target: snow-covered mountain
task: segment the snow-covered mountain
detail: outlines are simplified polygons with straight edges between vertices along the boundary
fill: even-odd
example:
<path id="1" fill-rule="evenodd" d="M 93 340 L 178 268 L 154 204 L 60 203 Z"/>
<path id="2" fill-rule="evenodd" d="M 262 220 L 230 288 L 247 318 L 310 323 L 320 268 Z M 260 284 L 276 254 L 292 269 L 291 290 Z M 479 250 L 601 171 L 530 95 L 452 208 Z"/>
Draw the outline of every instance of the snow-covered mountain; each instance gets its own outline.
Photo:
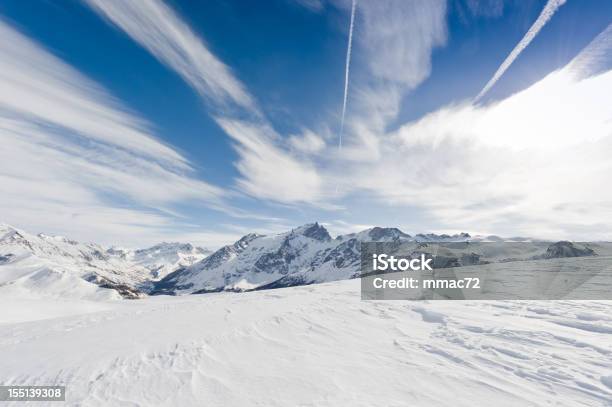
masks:
<path id="1" fill-rule="evenodd" d="M 147 286 L 153 280 L 160 278 L 179 267 L 184 267 L 202 259 L 207 255 L 207 251 L 189 244 L 171 243 L 162 243 L 147 249 L 138 250 L 106 249 L 99 245 L 91 243 L 80 243 L 63 237 L 40 234 L 34 235 L 4 224 L 0 224 L 0 290 L 25 294 L 33 292 L 47 296 L 102 299 L 109 298 L 137 298 L 143 296 Z"/>
<path id="2" fill-rule="evenodd" d="M 486 262 L 510 261 L 588 255 L 594 252 L 566 241 L 549 247 L 550 243 L 520 239 L 518 247 L 504 247 L 504 239 L 494 236 L 479 237 L 463 233 L 453 235 L 423 234 L 409 235 L 396 228 L 374 227 L 360 232 L 332 237 L 322 224 L 310 223 L 281 234 L 271 235 L 247 234 L 239 240 L 212 253 L 204 249 L 181 243 L 161 243 L 147 249 L 130 250 L 114 247 L 107 249 L 93 243 L 80 243 L 63 237 L 43 235 L 33 235 L 5 225 L 0 226 L 0 290 L 21 290 L 25 292 L 38 292 L 48 295 L 82 298 L 136 298 L 149 294 L 193 294 L 222 291 L 244 291 L 312 284 L 355 278 L 360 274 L 361 242 L 414 242 L 426 245 L 433 242 L 488 242 L 499 247 L 489 246 Z M 481 257 L 471 252 L 460 253 L 453 249 L 445 256 L 459 264 L 463 258 L 474 260 L 468 264 L 479 264 Z"/>
<path id="3" fill-rule="evenodd" d="M 210 250 L 192 245 L 188 243 L 170 242 L 171 243 L 164 242 L 145 249 L 129 250 L 113 247 L 107 250 L 107 253 L 121 258 L 131 264 L 144 267 L 150 271 L 149 278 L 152 280 L 158 280 L 180 267 L 185 267 L 193 264 L 203 259 L 212 253 Z"/>
<path id="4" fill-rule="evenodd" d="M 244 290 L 274 288 L 317 283 L 353 278 L 359 275 L 361 242 L 402 242 L 407 241 L 430 242 L 453 242 L 470 240 L 470 235 L 466 233 L 452 235 L 419 234 L 413 237 L 396 228 L 375 227 L 356 233 L 339 236 L 333 239 L 323 225 L 315 223 L 302 226 L 285 233 L 271 236 L 248 234 L 235 243 L 224 247 L 205 259 L 190 266 L 179 269 L 154 284 L 153 294 L 180 294 L 212 292 L 226 290 Z"/>
<path id="5" fill-rule="evenodd" d="M 360 243 L 364 241 L 390 242 L 395 241 L 460 241 L 469 239 L 469 235 L 418 235 L 412 237 L 396 228 L 375 227 L 358 233 L 339 236 L 334 239 L 322 225 L 313 223 L 273 236 L 249 234 L 233 244 L 223 247 L 211 255 L 209 250 L 182 243 L 162 243 L 146 249 L 131 250 L 114 247 L 107 249 L 97 244 L 77 242 L 60 236 L 34 235 L 4 224 L 0 225 L 0 289 L 27 292 L 36 292 L 53 296 L 83 298 L 139 298 L 147 293 L 160 294 L 181 294 L 228 290 L 247 290 L 299 285 L 353 278 L 358 275 Z"/>

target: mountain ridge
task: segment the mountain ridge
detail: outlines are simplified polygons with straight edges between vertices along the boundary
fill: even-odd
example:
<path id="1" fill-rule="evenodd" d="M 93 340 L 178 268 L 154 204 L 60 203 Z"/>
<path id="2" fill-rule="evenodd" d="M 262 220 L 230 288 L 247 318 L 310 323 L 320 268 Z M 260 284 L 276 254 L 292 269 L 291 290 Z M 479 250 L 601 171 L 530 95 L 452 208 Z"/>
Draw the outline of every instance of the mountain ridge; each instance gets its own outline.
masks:
<path id="1" fill-rule="evenodd" d="M 0 289 L 19 289 L 57 295 L 90 298 L 138 298 L 148 295 L 173 295 L 194 294 L 224 291 L 248 291 L 318 283 L 355 278 L 360 275 L 360 246 L 362 242 L 419 243 L 487 242 L 498 243 L 508 241 L 497 236 L 473 236 L 464 232 L 451 235 L 428 233 L 408 234 L 395 227 L 374 227 L 358 232 L 332 237 L 323 224 L 314 221 L 285 232 L 271 235 L 251 233 L 213 252 L 187 243 L 163 242 L 144 249 L 129 250 L 116 247 L 105 248 L 94 243 L 81 243 L 61 236 L 33 235 L 5 224 L 0 224 Z M 571 256 L 594 255 L 592 250 L 566 242 L 560 242 L 538 251 L 535 242 L 529 252 L 532 260 Z M 479 256 L 466 252 L 465 259 L 474 259 Z M 532 239 L 518 238 L 514 241 L 529 243 Z"/>
<path id="2" fill-rule="evenodd" d="M 82 243 L 60 236 L 49 235 L 41 233 L 35 235 L 3 223 L 0 226 L 0 288 L 14 291 L 39 292 L 45 295 L 92 298 L 138 298 L 144 295 L 148 285 L 157 278 L 161 278 L 178 267 L 191 264 L 205 257 L 209 252 L 204 249 L 181 243 L 161 243 L 146 249 L 132 250 L 109 248 L 93 243 Z"/>
<path id="3" fill-rule="evenodd" d="M 150 293 L 154 295 L 167 294 L 194 294 L 223 291 L 240 291 L 284 287 L 318 283 L 359 277 L 360 253 L 360 244 L 367 241 L 384 242 L 423 241 L 456 242 L 465 241 L 471 238 L 470 234 L 462 233 L 452 235 L 418 234 L 413 237 L 397 228 L 391 227 L 373 227 L 360 232 L 332 237 L 323 225 L 315 222 L 295 228 L 288 232 L 270 236 L 256 235 L 247 235 L 232 245 L 224 246 L 209 257 L 188 267 L 180 268 L 155 283 Z M 240 250 L 236 250 L 236 244 L 243 241 Z"/>

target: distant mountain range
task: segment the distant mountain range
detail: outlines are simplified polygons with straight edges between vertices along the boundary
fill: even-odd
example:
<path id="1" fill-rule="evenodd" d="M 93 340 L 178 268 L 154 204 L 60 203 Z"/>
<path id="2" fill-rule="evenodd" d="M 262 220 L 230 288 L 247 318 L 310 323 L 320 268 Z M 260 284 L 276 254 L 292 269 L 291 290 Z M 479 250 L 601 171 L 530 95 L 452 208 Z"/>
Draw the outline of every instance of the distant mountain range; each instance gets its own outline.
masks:
<path id="1" fill-rule="evenodd" d="M 34 235 L 7 225 L 0 224 L 0 290 L 16 292 L 25 295 L 33 293 L 52 296 L 86 298 L 137 298 L 145 295 L 155 281 L 178 268 L 193 264 L 203 259 L 211 253 L 209 250 L 183 243 L 162 243 L 146 249 L 130 250 L 115 248 L 106 249 L 99 245 L 91 243 L 82 243 L 62 237 L 40 234 Z"/>
<path id="2" fill-rule="evenodd" d="M 413 237 L 396 228 L 386 228 L 376 227 L 357 233 L 341 235 L 333 239 L 323 225 L 316 223 L 304 225 L 288 232 L 270 236 L 251 234 L 245 236 L 235 243 L 222 248 L 205 259 L 190 266 L 180 268 L 154 284 L 151 294 L 176 294 L 213 292 L 227 290 L 239 291 L 257 289 L 275 288 L 326 282 L 353 278 L 359 276 L 360 256 L 360 243 L 368 241 L 380 242 L 421 241 L 425 242 L 462 241 L 470 239 L 470 235 L 466 233 L 451 235 L 419 234 Z"/>
<path id="3" fill-rule="evenodd" d="M 130 250 L 113 247 L 106 249 L 96 244 L 78 242 L 59 236 L 33 235 L 6 225 L 0 225 L 0 291 L 66 297 L 89 298 L 137 298 L 147 295 L 167 294 L 172 295 L 193 294 L 224 291 L 247 291 L 327 282 L 358 277 L 360 272 L 360 243 L 365 242 L 500 242 L 505 240 L 496 236 L 472 236 L 466 232 L 453 235 L 423 234 L 409 235 L 396 228 L 375 227 L 360 232 L 332 237 L 322 224 L 312 223 L 275 235 L 248 234 L 237 241 L 214 252 L 186 243 L 162 243 L 146 249 Z M 530 258 L 548 258 L 595 254 L 583 248 L 575 248 L 571 242 L 558 242 Z M 530 239 L 515 238 L 511 241 L 530 242 Z"/>

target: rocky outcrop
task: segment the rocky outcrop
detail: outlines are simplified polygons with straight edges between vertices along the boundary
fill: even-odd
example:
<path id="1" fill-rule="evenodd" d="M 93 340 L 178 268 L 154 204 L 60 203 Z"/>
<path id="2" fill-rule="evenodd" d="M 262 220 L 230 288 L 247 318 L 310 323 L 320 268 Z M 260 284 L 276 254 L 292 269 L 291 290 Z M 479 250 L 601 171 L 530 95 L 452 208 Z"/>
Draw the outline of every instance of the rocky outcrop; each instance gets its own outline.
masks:
<path id="1" fill-rule="evenodd" d="M 563 258 L 574 257 L 579 257 L 592 256 L 596 255 L 594 250 L 584 245 L 567 241 L 559 241 L 549 246 L 544 254 L 536 258 L 543 259 Z"/>

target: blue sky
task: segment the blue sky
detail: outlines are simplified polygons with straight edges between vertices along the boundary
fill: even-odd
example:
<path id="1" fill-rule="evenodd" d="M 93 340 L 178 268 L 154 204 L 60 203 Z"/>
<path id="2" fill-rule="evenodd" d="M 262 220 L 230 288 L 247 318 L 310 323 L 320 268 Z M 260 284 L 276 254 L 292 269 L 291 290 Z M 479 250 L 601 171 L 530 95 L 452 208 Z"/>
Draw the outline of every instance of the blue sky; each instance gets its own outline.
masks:
<path id="1" fill-rule="evenodd" d="M 189 240 L 215 248 L 248 232 L 272 233 L 317 220 L 339 234 L 375 225 L 398 226 L 409 233 L 434 231 L 587 238 L 611 236 L 605 218 L 612 209 L 612 198 L 600 188 L 610 170 L 603 152 L 610 146 L 610 95 L 610 31 L 612 3 L 606 0 L 502 0 L 362 1 L 357 2 L 343 148 L 337 148 L 351 2 L 336 0 L 204 1 L 32 1 L 4 0 L 0 5 L 2 39 L 0 135 L 6 147 L 0 157 L 1 220 L 32 231 L 61 234 L 108 244 L 143 245 L 160 240 Z M 476 97 L 510 53 L 540 20 L 538 31 L 481 100 Z"/>

